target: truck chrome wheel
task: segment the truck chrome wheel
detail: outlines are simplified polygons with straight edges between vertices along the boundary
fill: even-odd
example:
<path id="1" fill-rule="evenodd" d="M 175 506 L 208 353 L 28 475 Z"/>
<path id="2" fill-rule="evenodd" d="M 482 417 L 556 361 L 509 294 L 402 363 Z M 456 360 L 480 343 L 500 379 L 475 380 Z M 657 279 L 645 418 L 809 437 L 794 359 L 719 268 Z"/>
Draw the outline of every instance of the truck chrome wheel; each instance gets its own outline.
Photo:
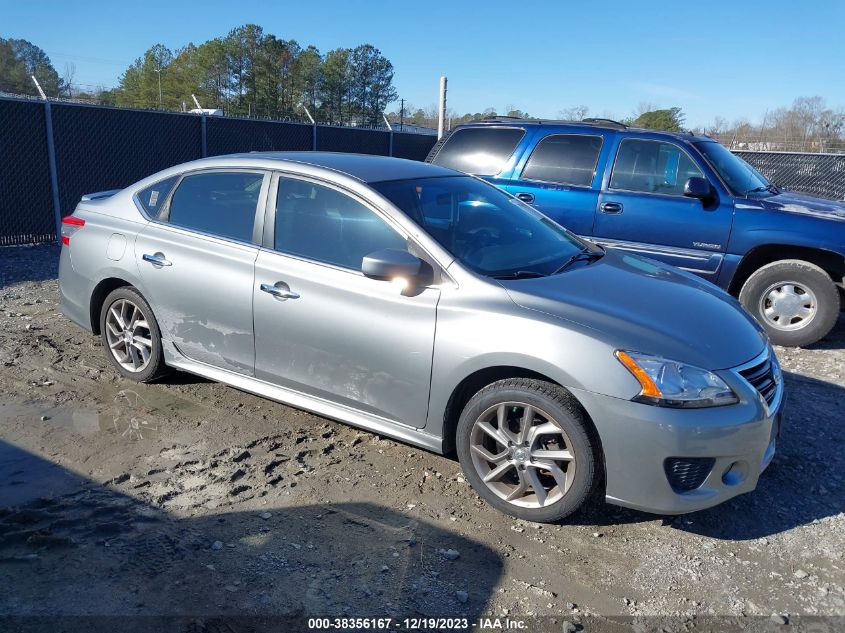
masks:
<path id="1" fill-rule="evenodd" d="M 569 437 L 550 415 L 535 407 L 519 402 L 505 402 L 485 410 L 475 422 L 470 435 L 470 448 L 473 466 L 484 484 L 501 499 L 517 506 L 528 508 L 541 508 L 557 502 L 567 493 L 575 476 L 576 460 Z"/>
<path id="2" fill-rule="evenodd" d="M 110 306 L 105 321 L 106 337 L 110 351 L 116 361 L 127 371 L 135 373 L 143 371 L 148 365 L 152 356 L 152 338 L 147 318 L 139 306 L 127 299 L 119 299 Z"/>
<path id="3" fill-rule="evenodd" d="M 772 327 L 786 331 L 801 329 L 805 327 L 813 320 L 817 311 L 817 299 L 812 290 L 805 286 L 793 281 L 783 281 L 769 286 L 762 294 L 760 301 L 760 312 L 767 323 Z"/>

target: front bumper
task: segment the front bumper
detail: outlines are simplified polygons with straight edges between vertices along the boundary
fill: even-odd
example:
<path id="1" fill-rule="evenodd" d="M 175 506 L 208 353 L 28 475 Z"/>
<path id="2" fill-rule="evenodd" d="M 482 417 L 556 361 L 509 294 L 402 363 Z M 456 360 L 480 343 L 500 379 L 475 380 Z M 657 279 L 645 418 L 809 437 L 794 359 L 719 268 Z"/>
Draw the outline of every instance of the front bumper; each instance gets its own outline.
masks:
<path id="1" fill-rule="evenodd" d="M 579 390 L 572 390 L 592 418 L 600 437 L 605 460 L 607 502 L 639 510 L 662 514 L 681 514 L 711 507 L 740 494 L 754 490 L 760 475 L 772 459 L 781 425 L 783 402 L 783 383 L 779 370 L 777 390 L 770 404 L 734 370 L 716 372 L 737 392 L 740 402 L 729 406 L 700 409 L 679 409 L 659 407 Z M 713 458 L 713 465 L 703 482 L 695 489 L 679 492 L 671 486 L 664 464 L 670 458 Z"/>

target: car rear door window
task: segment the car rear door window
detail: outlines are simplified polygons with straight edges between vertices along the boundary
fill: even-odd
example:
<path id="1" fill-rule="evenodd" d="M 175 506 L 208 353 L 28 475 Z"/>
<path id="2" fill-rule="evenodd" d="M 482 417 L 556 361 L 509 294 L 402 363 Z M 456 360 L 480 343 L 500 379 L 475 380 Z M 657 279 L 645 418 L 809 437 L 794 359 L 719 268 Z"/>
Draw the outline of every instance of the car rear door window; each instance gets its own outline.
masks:
<path id="1" fill-rule="evenodd" d="M 168 217 L 170 224 L 226 238 L 248 242 L 252 241 L 257 205 L 264 176 L 262 173 L 248 172 L 206 172 L 187 176 L 182 179 L 171 199 Z"/>
<path id="2" fill-rule="evenodd" d="M 491 176 L 499 174 L 504 168 L 508 160 L 524 135 L 524 130 L 520 128 L 494 127 L 473 127 L 459 129 L 452 133 L 433 159 L 434 164 L 481 176 Z"/>
<path id="3" fill-rule="evenodd" d="M 160 181 L 144 189 L 137 194 L 138 201 L 150 217 L 156 217 L 164 204 L 167 197 L 179 179 L 178 175 Z"/>
<path id="4" fill-rule="evenodd" d="M 363 256 L 382 249 L 406 249 L 407 241 L 383 219 L 367 206 L 346 194 L 331 188 L 310 182 L 287 178 L 279 178 L 274 233 L 275 251 L 341 267 L 361 271 Z"/>
<path id="5" fill-rule="evenodd" d="M 523 179 L 577 186 L 589 187 L 592 183 L 603 141 L 600 135 L 557 134 L 545 137 L 537 145 L 531 155 L 522 173 Z"/>
<path id="6" fill-rule="evenodd" d="M 691 177 L 703 177 L 703 174 L 686 152 L 675 144 L 660 141 L 636 139 L 624 139 L 619 146 L 609 185 L 610 189 L 682 196 L 686 180 Z"/>

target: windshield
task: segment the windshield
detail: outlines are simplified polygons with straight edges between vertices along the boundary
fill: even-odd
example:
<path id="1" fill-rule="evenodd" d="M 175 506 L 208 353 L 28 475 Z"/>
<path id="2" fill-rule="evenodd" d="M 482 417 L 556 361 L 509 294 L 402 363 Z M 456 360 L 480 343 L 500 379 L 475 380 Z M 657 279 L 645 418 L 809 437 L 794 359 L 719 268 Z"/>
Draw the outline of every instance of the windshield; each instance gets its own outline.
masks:
<path id="1" fill-rule="evenodd" d="M 375 183 L 371 185 L 418 224 L 445 249 L 466 266 L 480 273 L 495 277 L 526 277 L 553 274 L 570 258 L 590 249 L 584 242 L 529 206 L 480 180 L 466 176 L 452 176 Z"/>
<path id="2" fill-rule="evenodd" d="M 744 195 L 757 191 L 767 191 L 770 186 L 769 182 L 751 166 L 722 145 L 715 141 L 699 142 L 696 145 L 712 168 L 717 171 L 719 175 L 735 195 Z"/>

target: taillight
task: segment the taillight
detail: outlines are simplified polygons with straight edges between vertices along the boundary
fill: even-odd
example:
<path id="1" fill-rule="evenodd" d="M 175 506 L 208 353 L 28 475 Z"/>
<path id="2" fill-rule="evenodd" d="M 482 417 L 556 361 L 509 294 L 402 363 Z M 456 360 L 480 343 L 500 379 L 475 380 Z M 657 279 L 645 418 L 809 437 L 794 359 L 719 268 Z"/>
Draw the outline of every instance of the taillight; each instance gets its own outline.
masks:
<path id="1" fill-rule="evenodd" d="M 85 225 L 85 220 L 72 215 L 70 215 L 62 219 L 61 236 L 62 245 L 69 245 L 71 236 Z"/>

